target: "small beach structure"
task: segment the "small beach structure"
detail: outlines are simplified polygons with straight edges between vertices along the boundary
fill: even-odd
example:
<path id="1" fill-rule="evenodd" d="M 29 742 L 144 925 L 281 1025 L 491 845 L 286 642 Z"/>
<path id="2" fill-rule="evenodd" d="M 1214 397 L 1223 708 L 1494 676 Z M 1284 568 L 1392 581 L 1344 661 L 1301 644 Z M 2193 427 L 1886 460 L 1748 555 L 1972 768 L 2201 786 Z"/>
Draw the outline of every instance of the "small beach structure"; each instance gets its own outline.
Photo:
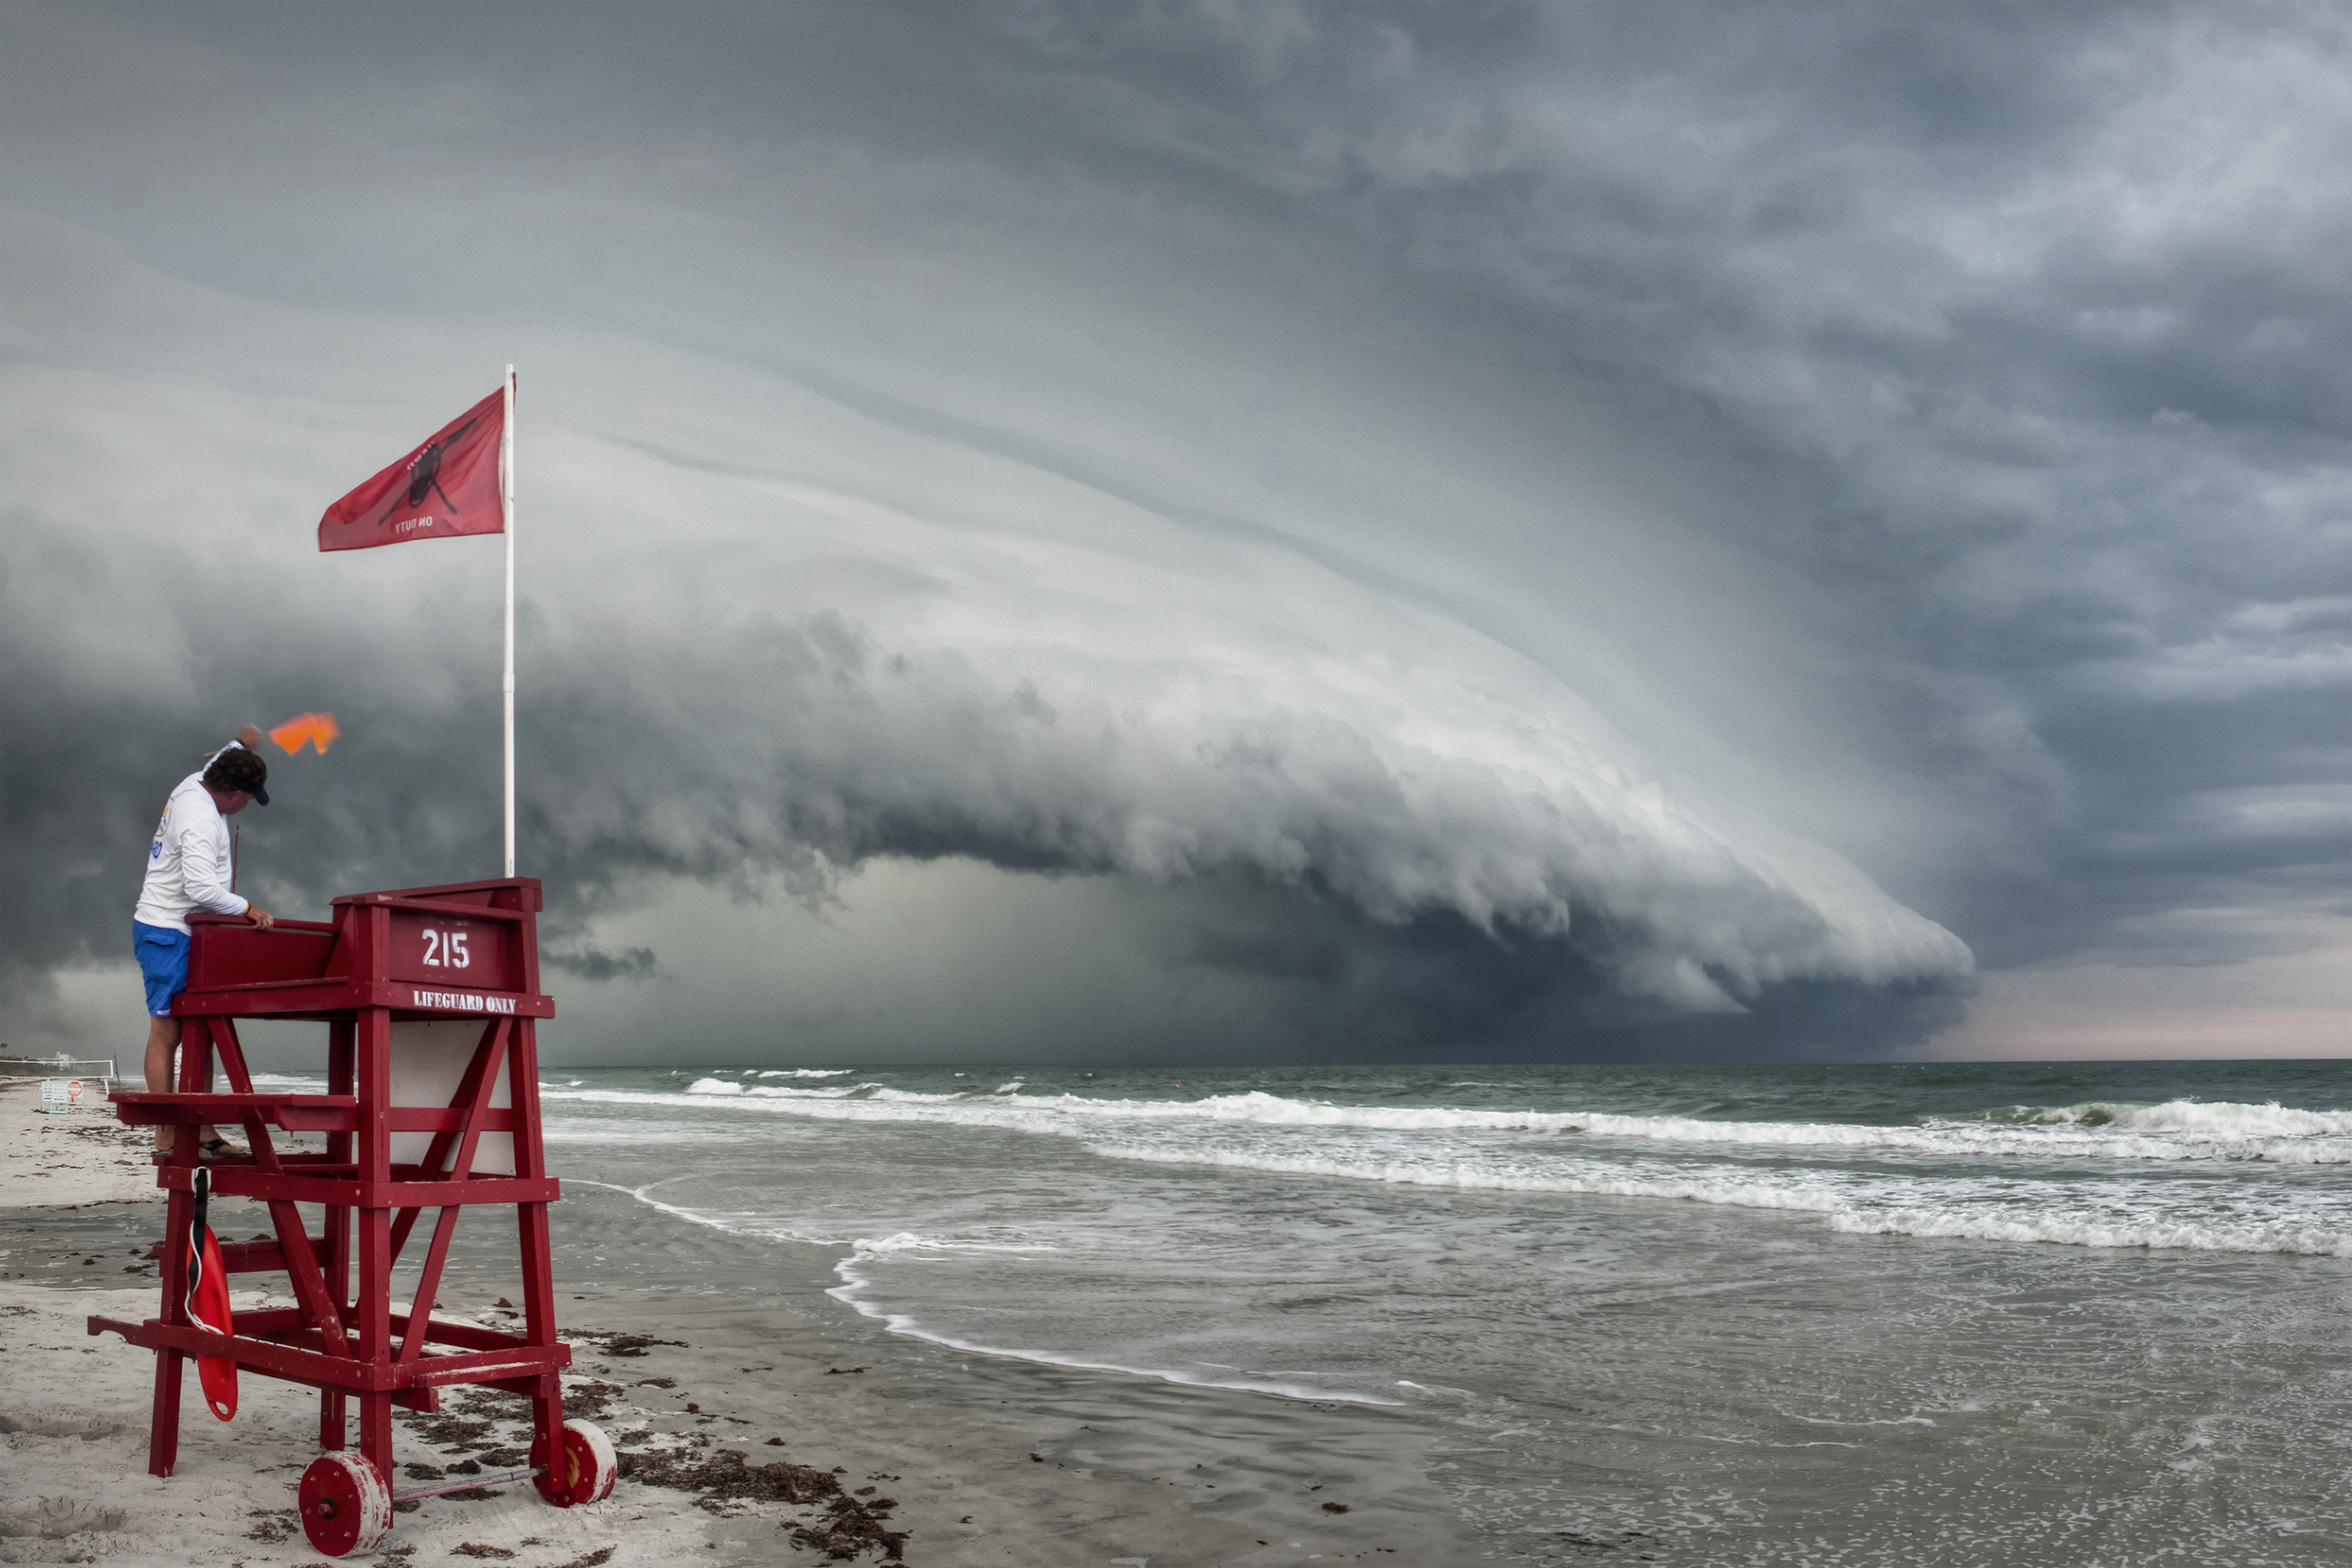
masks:
<path id="1" fill-rule="evenodd" d="M 248 1371 L 319 1389 L 320 1457 L 303 1476 L 299 1495 L 303 1527 L 313 1546 L 334 1557 L 376 1546 L 392 1524 L 392 1408 L 436 1411 L 442 1388 L 474 1384 L 529 1397 L 535 1431 L 527 1469 L 460 1482 L 468 1487 L 530 1479 L 548 1501 L 563 1508 L 602 1500 L 614 1485 L 614 1452 L 596 1426 L 563 1418 L 560 1376 L 572 1354 L 557 1337 L 547 1208 L 561 1194 L 546 1170 L 539 1112 L 534 1024 L 555 1011 L 538 985 L 538 880 L 509 879 L 341 897 L 328 923 L 279 921 L 265 931 L 236 919 L 194 916 L 189 984 L 173 1007 L 186 1024 L 175 1090 L 113 1095 L 122 1122 L 175 1129 L 156 1182 L 168 1193 L 159 1314 L 140 1323 L 91 1316 L 89 1333 L 112 1332 L 157 1353 L 149 1469 L 168 1478 L 176 1459 L 183 1373 L 190 1356 L 210 1363 L 206 1382 Z M 434 1318 L 431 1312 L 460 1211 L 483 1205 L 510 1211 L 520 1254 L 522 1303 L 519 1332 Z M 230 1333 L 212 1331 L 189 1313 L 190 1233 L 200 1205 L 238 1197 L 266 1205 L 272 1236 L 218 1247 L 226 1274 L 284 1274 L 296 1306 L 235 1312 Z M 325 1024 L 324 1094 L 256 1090 L 236 1031 L 239 1018 L 311 1021 Z M 392 1272 L 426 1210 L 436 1212 L 409 1310 L 394 1310 Z M 248 1153 L 205 1160 L 196 1143 L 202 1126 L 241 1124 Z M 271 1130 L 324 1135 L 324 1150 L 279 1148 Z M 299 1205 L 323 1207 L 323 1232 L 309 1234 Z M 347 1452 L 350 1405 L 358 1404 L 358 1455 Z"/>

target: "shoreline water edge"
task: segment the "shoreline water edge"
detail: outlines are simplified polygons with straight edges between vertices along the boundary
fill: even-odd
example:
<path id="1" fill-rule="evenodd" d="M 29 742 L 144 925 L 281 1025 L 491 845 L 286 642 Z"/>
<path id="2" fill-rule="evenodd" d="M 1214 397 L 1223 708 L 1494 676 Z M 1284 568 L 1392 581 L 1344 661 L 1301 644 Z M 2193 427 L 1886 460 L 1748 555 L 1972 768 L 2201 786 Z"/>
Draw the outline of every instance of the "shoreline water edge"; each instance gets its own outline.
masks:
<path id="1" fill-rule="evenodd" d="M 562 1514 L 523 1494 L 432 1499 L 396 1521 L 391 1555 L 486 1557 L 532 1568 L 679 1560 L 1158 1565 L 1390 1559 L 1407 1563 L 1647 1562 L 1695 1567 L 2332 1563 L 2352 1536 L 2336 1458 L 2352 1447 L 2339 1328 L 2352 1292 L 2352 1064 L 2300 1062 L 1645 1068 L 1000 1069 L 550 1068 L 541 1084 L 551 1163 L 567 1185 L 552 1227 L 563 1324 L 580 1356 L 571 1396 L 620 1444 L 624 1480 L 609 1503 Z M 0 1511 L 0 1561 L 313 1562 L 284 1510 L 311 1446 L 310 1398 L 259 1379 L 232 1427 L 191 1415 L 179 1477 L 145 1477 L 146 1358 L 79 1331 L 82 1313 L 152 1310 L 144 1249 L 160 1217 L 136 1136 L 97 1118 L 42 1119 L 8 1095 L 0 1207 L 0 1437 L 21 1480 Z M 507 1414 L 485 1403 L 401 1426 L 414 1485 L 491 1468 L 514 1447 Z M 512 1236 L 460 1227 L 441 1310 L 495 1323 L 514 1296 Z"/>

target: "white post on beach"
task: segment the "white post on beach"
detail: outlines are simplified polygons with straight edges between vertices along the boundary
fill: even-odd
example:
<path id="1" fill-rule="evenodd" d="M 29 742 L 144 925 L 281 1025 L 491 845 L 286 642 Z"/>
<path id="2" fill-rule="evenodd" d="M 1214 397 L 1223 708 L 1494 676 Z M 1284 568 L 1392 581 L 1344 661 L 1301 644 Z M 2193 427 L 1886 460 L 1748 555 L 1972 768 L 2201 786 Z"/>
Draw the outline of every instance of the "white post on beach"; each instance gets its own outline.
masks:
<path id="1" fill-rule="evenodd" d="M 514 618 L 515 574 L 515 515 L 514 428 L 516 378 L 514 366 L 509 363 L 505 372 L 501 465 L 502 502 L 505 555 L 503 709 L 504 765 L 503 803 L 504 845 L 504 876 L 516 876 L 515 776 L 516 771 L 514 713 L 515 698 Z"/>

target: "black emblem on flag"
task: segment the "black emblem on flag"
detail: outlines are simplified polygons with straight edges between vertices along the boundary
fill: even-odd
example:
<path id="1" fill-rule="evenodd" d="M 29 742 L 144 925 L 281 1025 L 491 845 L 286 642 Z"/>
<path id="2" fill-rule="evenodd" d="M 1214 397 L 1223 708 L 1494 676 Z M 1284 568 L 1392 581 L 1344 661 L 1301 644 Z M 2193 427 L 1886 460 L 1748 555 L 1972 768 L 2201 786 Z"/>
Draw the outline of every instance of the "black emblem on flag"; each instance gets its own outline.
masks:
<path id="1" fill-rule="evenodd" d="M 468 420 L 446 437 L 429 444 L 415 455 L 409 464 L 409 483 L 404 498 L 404 506 L 414 508 L 423 504 L 429 495 L 436 493 L 454 514 L 460 510 L 440 485 L 438 477 L 446 450 L 463 437 L 479 421 L 478 416 Z"/>

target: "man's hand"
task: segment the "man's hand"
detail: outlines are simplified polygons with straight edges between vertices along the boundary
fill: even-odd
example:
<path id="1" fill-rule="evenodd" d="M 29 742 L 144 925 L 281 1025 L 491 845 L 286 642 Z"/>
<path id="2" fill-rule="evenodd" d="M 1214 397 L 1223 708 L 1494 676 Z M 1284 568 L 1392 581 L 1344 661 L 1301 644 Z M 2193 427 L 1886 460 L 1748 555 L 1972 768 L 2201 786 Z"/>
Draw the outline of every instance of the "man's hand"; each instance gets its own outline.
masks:
<path id="1" fill-rule="evenodd" d="M 247 749 L 257 751 L 262 738 L 262 733 L 257 726 L 249 722 L 241 727 L 236 733 L 237 741 Z"/>
<path id="2" fill-rule="evenodd" d="M 261 929 L 268 929 L 274 924 L 274 918 L 258 905 L 248 902 L 245 914 L 253 924 Z"/>

